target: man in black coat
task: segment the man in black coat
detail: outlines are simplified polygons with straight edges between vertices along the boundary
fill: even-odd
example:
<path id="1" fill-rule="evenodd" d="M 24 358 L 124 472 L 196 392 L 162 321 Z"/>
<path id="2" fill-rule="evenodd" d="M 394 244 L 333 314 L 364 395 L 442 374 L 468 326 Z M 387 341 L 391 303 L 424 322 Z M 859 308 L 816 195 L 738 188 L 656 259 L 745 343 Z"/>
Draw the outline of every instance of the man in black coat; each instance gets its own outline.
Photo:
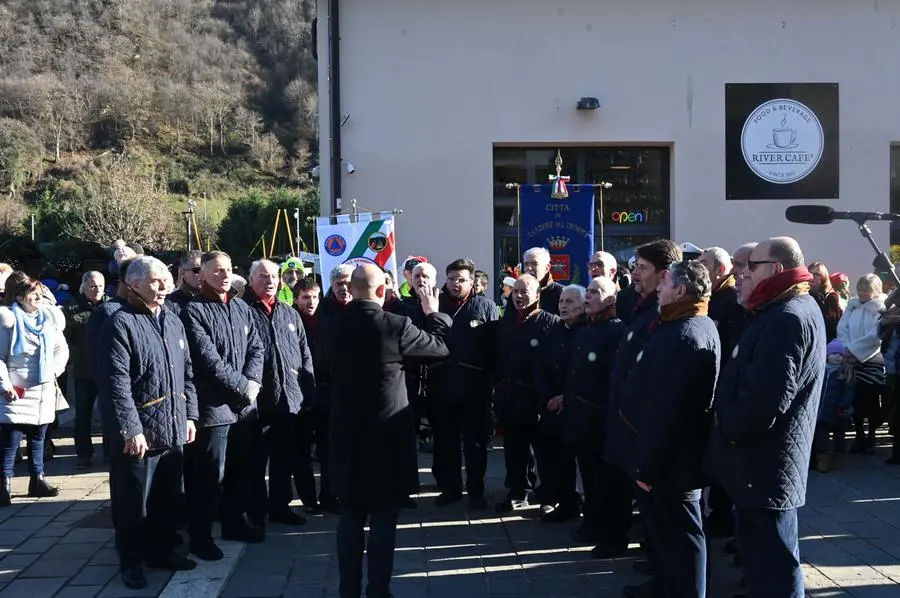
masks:
<path id="1" fill-rule="evenodd" d="M 307 478 L 312 486 L 300 494 L 305 507 L 316 508 L 315 483 L 312 474 L 309 450 L 297 452 L 298 427 L 302 409 L 306 411 L 315 400 L 315 382 L 313 364 L 303 324 L 298 313 L 291 307 L 278 300 L 280 278 L 278 264 L 264 259 L 253 262 L 249 272 L 249 280 L 243 299 L 252 308 L 261 342 L 265 350 L 262 388 L 257 401 L 259 420 L 262 430 L 262 450 L 256 463 L 255 475 L 261 480 L 265 479 L 267 463 L 269 474 L 268 510 L 269 521 L 301 526 L 307 519 L 290 509 L 289 505 L 293 497 L 291 484 L 293 472 L 301 467 L 309 470 Z"/>
<path id="2" fill-rule="evenodd" d="M 540 284 L 534 276 L 525 273 L 515 282 L 511 295 L 513 312 L 507 313 L 494 326 L 494 404 L 497 423 L 503 427 L 504 447 L 504 458 L 506 470 L 505 485 L 508 491 L 506 498 L 494 506 L 499 514 L 528 506 L 537 480 L 535 472 L 535 451 L 538 440 L 539 413 L 544 406 L 540 404 L 534 372 L 538 366 L 542 347 L 547 341 L 549 329 L 558 321 L 558 317 L 542 310 L 540 300 Z"/>
<path id="3" fill-rule="evenodd" d="M 628 328 L 616 354 L 611 377 L 611 408 L 608 413 L 616 413 L 621 406 L 626 390 L 626 380 L 649 335 L 650 324 L 658 317 L 658 300 L 657 289 L 665 273 L 671 264 L 682 260 L 682 250 L 671 240 L 659 240 L 639 246 L 636 250 L 635 266 L 632 273 L 634 288 L 638 296 L 630 314 Z M 603 493 L 608 526 L 604 528 L 604 540 L 590 552 L 594 558 L 611 558 L 626 552 L 628 544 L 627 536 L 631 520 L 633 485 L 627 473 L 627 464 L 619 462 L 614 458 L 620 448 L 607 436 L 604 451 L 605 459 L 617 468 L 606 471 L 607 477 Z M 607 426 L 613 421 L 613 417 L 606 417 Z"/>
<path id="4" fill-rule="evenodd" d="M 800 565 L 797 509 L 804 505 L 812 441 L 826 364 L 826 335 L 824 322 L 816 300 L 808 294 L 811 279 L 798 243 L 789 237 L 775 237 L 753 248 L 741 287 L 741 302 L 752 316 L 723 369 L 716 392 L 716 416 L 712 428 L 708 458 L 710 471 L 733 499 L 736 507 L 736 527 L 749 595 L 754 598 L 772 597 L 797 598 L 804 597 L 804 576 Z"/>
<path id="5" fill-rule="evenodd" d="M 558 308 L 559 298 L 563 288 L 561 284 L 553 280 L 551 269 L 551 260 L 549 251 L 542 247 L 536 247 L 526 250 L 523 255 L 522 273 L 534 277 L 539 283 L 539 294 L 540 309 L 548 314 L 558 315 Z M 514 317 L 516 312 L 511 293 L 507 299 L 504 311 L 504 317 Z"/>
<path id="6" fill-rule="evenodd" d="M 265 531 L 245 520 L 245 512 L 256 524 L 265 520 L 265 486 L 253 476 L 254 450 L 260 450 L 256 420 L 256 400 L 261 388 L 264 359 L 264 352 L 250 307 L 241 299 L 230 295 L 232 272 L 231 258 L 225 252 L 214 251 L 203 255 L 201 262 L 201 294 L 187 303 L 180 313 L 189 340 L 199 403 L 199 428 L 196 441 L 188 451 L 190 477 L 186 482 L 189 516 L 190 551 L 203 560 L 220 560 L 224 555 L 212 539 L 212 523 L 217 513 L 220 484 L 222 488 L 222 538 L 228 540 L 261 542 Z"/>
<path id="7" fill-rule="evenodd" d="M 574 482 L 576 471 L 575 457 L 564 442 L 561 419 L 567 371 L 576 336 L 586 323 L 584 312 L 585 289 L 578 285 L 570 285 L 563 288 L 559 302 L 559 320 L 549 329 L 546 342 L 540 348 L 539 362 L 535 372 L 535 378 L 540 414 L 537 460 L 538 474 L 541 482 L 536 492 L 541 505 L 541 514 L 544 521 L 558 522 L 579 517 L 580 505 Z"/>
<path id="8" fill-rule="evenodd" d="M 618 470 L 602 458 L 605 434 L 605 421 L 610 394 L 611 371 L 616 351 L 627 327 L 616 316 L 616 283 L 608 277 L 598 277 L 591 281 L 585 293 L 585 314 L 589 323 L 579 329 L 567 364 L 563 402 L 561 413 L 563 437 L 571 452 L 575 456 L 581 476 L 584 495 L 583 522 L 575 534 L 576 541 L 601 543 L 604 529 L 621 527 L 623 523 L 616 521 L 607 523 L 608 515 L 616 513 L 603 507 L 603 492 L 607 479 L 617 475 Z M 563 481 L 566 488 L 575 489 L 575 472 L 571 471 L 569 479 Z"/>
<path id="9" fill-rule="evenodd" d="M 129 302 L 105 321 L 96 348 L 103 358 L 98 360 L 101 400 L 115 420 L 115 431 L 109 435 L 111 444 L 111 493 L 117 548 L 123 582 L 128 588 L 139 589 L 148 586 L 142 567 L 145 560 L 151 567 L 173 570 L 191 570 L 197 564 L 174 552 L 172 542 L 177 527 L 177 503 L 181 485 L 183 446 L 194 441 L 198 416 L 196 394 L 192 379 L 191 359 L 183 326 L 177 316 L 164 308 L 165 298 L 171 288 L 171 277 L 164 263 L 152 257 L 140 257 L 130 265 L 124 279 L 129 289 Z"/>
<path id="10" fill-rule="evenodd" d="M 448 341 L 451 354 L 448 358 L 428 367 L 427 379 L 428 399 L 430 403 L 429 418 L 434 434 L 434 458 L 432 471 L 441 493 L 434 502 L 438 506 L 449 505 L 461 499 L 463 487 L 460 445 L 462 441 L 466 472 L 466 488 L 470 507 L 477 511 L 486 508 L 484 479 L 487 466 L 487 447 L 490 435 L 490 407 L 491 391 L 489 323 L 498 320 L 498 309 L 492 300 L 474 293 L 475 264 L 469 259 L 457 259 L 445 268 L 446 283 L 439 296 L 439 311 L 450 317 L 453 322 Z"/>
<path id="11" fill-rule="evenodd" d="M 653 577 L 648 584 L 627 587 L 624 595 L 633 597 L 670 596 L 677 598 L 706 598 L 706 545 L 700 501 L 703 485 L 702 462 L 707 441 L 720 354 L 720 343 L 715 324 L 707 315 L 711 285 L 706 267 L 696 261 L 674 262 L 666 272 L 659 287 L 659 315 L 649 327 L 648 337 L 624 381 L 617 411 L 608 421 L 608 454 L 615 463 L 626 468 L 638 488 L 638 499 L 643 525 L 648 537 Z"/>
<path id="12" fill-rule="evenodd" d="M 362 590 L 362 556 L 366 548 L 368 563 L 368 586 L 365 594 L 372 598 L 389 598 L 397 520 L 400 507 L 416 489 L 418 482 L 416 438 L 403 375 L 403 361 L 407 357 L 444 358 L 449 354 L 446 340 L 451 324 L 450 318 L 438 312 L 437 292 L 427 296 L 419 289 L 420 300 L 426 312 L 425 331 L 413 326 L 409 319 L 382 311 L 385 294 L 385 275 L 376 265 L 363 264 L 353 271 L 352 282 L 353 301 L 322 328 L 319 340 L 322 346 L 323 364 L 331 373 L 331 411 L 330 415 L 331 477 L 334 492 L 343 505 L 337 533 L 341 598 L 359 597 Z M 367 518 L 371 529 L 367 547 L 364 529 Z"/>

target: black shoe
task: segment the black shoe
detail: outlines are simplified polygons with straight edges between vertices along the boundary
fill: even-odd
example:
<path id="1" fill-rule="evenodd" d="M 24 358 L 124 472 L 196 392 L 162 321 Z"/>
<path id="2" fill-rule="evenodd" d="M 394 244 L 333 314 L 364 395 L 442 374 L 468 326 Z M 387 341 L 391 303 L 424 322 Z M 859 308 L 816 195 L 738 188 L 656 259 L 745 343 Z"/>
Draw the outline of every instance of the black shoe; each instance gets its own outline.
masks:
<path id="1" fill-rule="evenodd" d="M 443 507 L 448 506 L 457 502 L 461 500 L 463 496 L 461 492 L 442 492 L 439 496 L 435 498 L 434 505 L 437 507 Z"/>
<path id="2" fill-rule="evenodd" d="M 591 557 L 597 559 L 609 559 L 619 557 L 626 553 L 628 548 L 627 545 L 615 545 L 607 543 L 603 543 L 594 547 L 590 552 Z"/>
<path id="3" fill-rule="evenodd" d="M 148 584 L 147 580 L 142 569 L 139 565 L 125 568 L 121 572 L 122 582 L 128 589 L 138 590 L 146 588 Z"/>
<path id="4" fill-rule="evenodd" d="M 723 549 L 726 554 L 738 554 L 740 551 L 738 543 L 736 538 L 730 538 L 725 544 Z"/>
<path id="5" fill-rule="evenodd" d="M 582 524 L 579 528 L 574 531 L 571 536 L 574 542 L 582 544 L 597 544 L 601 542 L 602 538 L 601 533 Z"/>
<path id="6" fill-rule="evenodd" d="M 546 515 L 542 515 L 542 521 L 550 523 L 559 523 L 579 518 L 580 514 L 578 507 L 574 505 L 568 506 L 559 506 Z"/>
<path id="7" fill-rule="evenodd" d="M 848 452 L 851 454 L 861 454 L 865 452 L 866 448 L 865 443 L 866 445 L 865 439 L 858 437 L 854 439 Z"/>
<path id="8" fill-rule="evenodd" d="M 651 580 L 642 584 L 625 586 L 623 589 L 623 595 L 626 598 L 654 598 L 653 587 L 653 580 Z"/>
<path id="9" fill-rule="evenodd" d="M 653 568 L 649 560 L 643 559 L 636 559 L 633 563 L 632 567 L 635 572 L 642 575 L 653 575 Z"/>
<path id="10" fill-rule="evenodd" d="M 487 503 L 483 495 L 470 495 L 468 502 L 470 510 L 479 511 L 487 509 Z"/>
<path id="11" fill-rule="evenodd" d="M 280 523 L 293 526 L 301 526 L 306 524 L 307 520 L 305 517 L 293 511 L 289 509 L 274 512 L 269 514 L 269 521 L 276 523 Z"/>
<path id="12" fill-rule="evenodd" d="M 333 514 L 340 514 L 341 510 L 340 505 L 338 500 L 332 499 L 327 500 L 320 500 L 319 503 L 320 506 L 323 511 Z"/>
<path id="13" fill-rule="evenodd" d="M 149 568 L 173 571 L 189 571 L 195 569 L 197 565 L 195 561 L 180 555 L 174 552 L 170 552 L 169 554 L 161 558 L 148 558 L 146 562 Z"/>
<path id="14" fill-rule="evenodd" d="M 408 497 L 408 499 L 402 504 L 402 508 L 406 510 L 414 510 L 418 508 L 416 500 L 412 497 Z"/>
<path id="15" fill-rule="evenodd" d="M 900 457 L 891 457 L 885 460 L 885 464 L 890 465 L 900 465 Z"/>
<path id="16" fill-rule="evenodd" d="M 224 556 L 222 550 L 216 545 L 212 539 L 208 539 L 195 542 L 191 541 L 189 545 L 189 552 L 204 561 L 220 561 Z"/>
<path id="17" fill-rule="evenodd" d="M 315 500 L 311 500 L 309 501 L 302 501 L 303 503 L 301 509 L 304 512 L 311 515 L 318 515 L 322 514 L 323 510 L 321 505 Z"/>
<path id="18" fill-rule="evenodd" d="M 59 488 L 51 486 L 46 480 L 42 474 L 31 478 L 28 490 L 28 496 L 31 497 L 46 498 L 58 496 L 60 492 Z"/>
<path id="19" fill-rule="evenodd" d="M 3 477 L 5 478 L 0 478 L 0 507 L 11 506 L 11 479 Z"/>
<path id="20" fill-rule="evenodd" d="M 507 499 L 507 500 L 502 501 L 495 504 L 495 512 L 499 514 L 507 513 L 512 512 L 514 508 L 513 504 L 511 500 Z"/>
<path id="21" fill-rule="evenodd" d="M 84 458 L 78 457 L 76 463 L 76 467 L 79 469 L 89 469 L 92 465 L 92 460 L 90 457 Z"/>
<path id="22" fill-rule="evenodd" d="M 249 544 L 260 543 L 265 540 L 265 531 L 261 528 L 244 522 L 233 527 L 222 525 L 222 540 L 236 541 Z"/>

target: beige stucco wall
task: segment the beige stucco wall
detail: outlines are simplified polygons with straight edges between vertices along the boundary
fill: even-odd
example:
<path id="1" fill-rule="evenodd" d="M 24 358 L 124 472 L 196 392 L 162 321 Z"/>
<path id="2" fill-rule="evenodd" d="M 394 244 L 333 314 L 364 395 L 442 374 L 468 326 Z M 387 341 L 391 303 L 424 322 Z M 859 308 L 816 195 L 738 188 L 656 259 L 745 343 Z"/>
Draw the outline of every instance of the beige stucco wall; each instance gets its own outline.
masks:
<path id="1" fill-rule="evenodd" d="M 730 82 L 838 82 L 840 86 L 840 200 L 830 204 L 845 210 L 887 211 L 889 199 L 889 147 L 900 138 L 900 1 L 828 0 L 561 0 L 550 2 L 518 0 L 345 0 L 341 2 L 343 112 L 351 114 L 343 132 L 343 157 L 357 167 L 354 175 L 342 174 L 345 205 L 354 197 L 366 208 L 405 210 L 397 225 L 398 254 L 426 253 L 440 265 L 464 254 L 486 269 L 493 269 L 492 152 L 493 143 L 667 143 L 672 145 L 672 232 L 675 240 L 732 248 L 746 241 L 784 233 L 799 238 L 807 256 L 856 276 L 870 269 L 870 250 L 849 222 L 820 227 L 789 224 L 783 216 L 787 201 L 725 201 L 724 84 Z M 328 190 L 327 13 L 324 0 L 320 0 L 323 192 Z M 594 112 L 577 112 L 573 106 L 580 96 L 597 96 L 604 107 Z M 873 225 L 878 240 L 888 245 L 887 225 Z"/>

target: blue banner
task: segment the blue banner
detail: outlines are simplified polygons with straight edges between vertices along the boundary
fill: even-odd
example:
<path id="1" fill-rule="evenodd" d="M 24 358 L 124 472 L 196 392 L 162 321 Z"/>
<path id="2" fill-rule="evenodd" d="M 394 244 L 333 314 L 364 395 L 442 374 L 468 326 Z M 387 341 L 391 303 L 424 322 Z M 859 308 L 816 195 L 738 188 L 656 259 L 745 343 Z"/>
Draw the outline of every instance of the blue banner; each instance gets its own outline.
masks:
<path id="1" fill-rule="evenodd" d="M 594 240 L 594 185 L 568 185 L 569 197 L 565 199 L 551 199 L 551 184 L 538 185 L 521 185 L 520 190 L 520 244 L 523 252 L 532 247 L 546 247 L 551 255 L 551 268 L 553 279 L 563 284 L 577 284 L 586 285 L 589 281 L 588 262 L 593 252 Z"/>

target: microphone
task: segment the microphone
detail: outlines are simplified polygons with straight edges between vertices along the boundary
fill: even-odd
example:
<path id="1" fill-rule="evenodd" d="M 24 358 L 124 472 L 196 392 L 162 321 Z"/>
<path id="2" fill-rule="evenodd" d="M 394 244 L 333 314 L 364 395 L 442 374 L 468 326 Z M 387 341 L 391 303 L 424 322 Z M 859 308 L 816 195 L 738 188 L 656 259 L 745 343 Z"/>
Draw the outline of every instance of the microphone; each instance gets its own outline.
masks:
<path id="1" fill-rule="evenodd" d="M 900 221 L 900 214 L 873 212 L 836 211 L 829 206 L 819 205 L 798 205 L 786 207 L 785 214 L 786 219 L 791 222 L 817 225 L 828 224 L 836 220 L 849 220 L 859 223 L 867 221 Z"/>

